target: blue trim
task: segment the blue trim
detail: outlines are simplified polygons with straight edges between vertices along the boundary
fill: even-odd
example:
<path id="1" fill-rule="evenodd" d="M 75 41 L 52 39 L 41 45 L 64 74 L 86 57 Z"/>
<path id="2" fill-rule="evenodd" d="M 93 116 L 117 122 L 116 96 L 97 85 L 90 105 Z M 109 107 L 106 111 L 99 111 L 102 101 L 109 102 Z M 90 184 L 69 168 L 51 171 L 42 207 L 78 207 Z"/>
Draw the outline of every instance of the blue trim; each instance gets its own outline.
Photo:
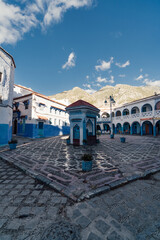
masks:
<path id="1" fill-rule="evenodd" d="M 10 126 L 7 124 L 0 124 L 0 146 L 5 145 L 9 144 L 8 143 L 9 140 L 10 142 L 12 135 L 12 127 L 8 127 Z"/>

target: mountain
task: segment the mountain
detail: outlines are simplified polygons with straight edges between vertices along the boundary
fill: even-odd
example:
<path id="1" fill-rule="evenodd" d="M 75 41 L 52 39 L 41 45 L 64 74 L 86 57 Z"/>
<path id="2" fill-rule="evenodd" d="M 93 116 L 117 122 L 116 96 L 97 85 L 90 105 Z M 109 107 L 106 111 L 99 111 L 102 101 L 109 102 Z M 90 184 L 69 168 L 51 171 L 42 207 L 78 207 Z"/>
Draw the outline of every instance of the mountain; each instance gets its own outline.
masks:
<path id="1" fill-rule="evenodd" d="M 104 100 L 109 98 L 110 95 L 113 95 L 114 99 L 116 102 L 115 107 L 117 107 L 123 104 L 127 103 L 146 97 L 153 95 L 156 93 L 160 93 L 160 87 L 150 86 L 133 86 L 121 84 L 119 84 L 115 86 L 108 86 L 108 85 L 104 87 L 92 94 L 87 93 L 86 91 L 78 87 L 76 87 L 71 90 L 62 92 L 52 96 L 50 96 L 51 99 L 62 100 L 68 100 L 69 103 L 72 103 L 80 99 L 87 101 L 92 104 L 101 109 L 106 108 L 104 104 Z M 107 104 L 108 106 L 109 108 L 109 104 Z"/>

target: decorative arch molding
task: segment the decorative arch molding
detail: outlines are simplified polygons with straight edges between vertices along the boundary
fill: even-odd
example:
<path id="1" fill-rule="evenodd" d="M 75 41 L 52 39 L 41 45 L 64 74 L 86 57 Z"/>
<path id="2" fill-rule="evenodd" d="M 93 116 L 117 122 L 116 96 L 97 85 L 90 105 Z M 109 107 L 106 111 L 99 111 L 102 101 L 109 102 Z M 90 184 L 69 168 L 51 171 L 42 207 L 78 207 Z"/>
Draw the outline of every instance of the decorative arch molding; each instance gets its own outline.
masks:
<path id="1" fill-rule="evenodd" d="M 137 121 L 135 121 L 131 124 L 132 128 L 132 134 L 136 134 L 140 135 L 141 133 L 141 127 L 139 122 Z"/>
<path id="2" fill-rule="evenodd" d="M 155 110 L 160 110 L 160 101 L 158 101 L 155 105 Z"/>
<path id="3" fill-rule="evenodd" d="M 123 117 L 124 116 L 131 114 L 129 113 L 129 109 L 125 108 L 122 113 Z"/>
<path id="4" fill-rule="evenodd" d="M 115 116 L 117 117 L 122 115 L 120 110 L 117 110 Z"/>
<path id="5" fill-rule="evenodd" d="M 129 122 L 125 122 L 123 125 L 123 132 L 127 134 L 130 134 L 130 126 Z"/>
<path id="6" fill-rule="evenodd" d="M 140 112 L 139 108 L 136 106 L 134 106 L 131 110 L 131 114 L 136 114 Z"/>
<path id="7" fill-rule="evenodd" d="M 148 103 L 147 103 L 143 105 L 141 109 L 141 112 L 148 112 L 152 111 L 152 105 Z"/>
<path id="8" fill-rule="evenodd" d="M 109 118 L 110 116 L 110 114 L 106 112 L 103 112 L 101 116 L 103 118 Z"/>
<path id="9" fill-rule="evenodd" d="M 148 121 L 144 121 L 142 124 L 142 131 L 143 135 L 153 135 L 153 125 L 151 121 L 147 120 Z"/>

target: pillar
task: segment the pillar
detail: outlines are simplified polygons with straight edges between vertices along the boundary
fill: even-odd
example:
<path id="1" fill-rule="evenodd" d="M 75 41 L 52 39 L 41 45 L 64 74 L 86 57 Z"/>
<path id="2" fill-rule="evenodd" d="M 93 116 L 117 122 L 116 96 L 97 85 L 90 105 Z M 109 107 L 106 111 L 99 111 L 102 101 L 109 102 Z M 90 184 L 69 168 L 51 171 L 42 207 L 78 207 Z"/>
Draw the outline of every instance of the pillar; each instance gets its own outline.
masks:
<path id="1" fill-rule="evenodd" d="M 153 134 L 156 138 L 156 126 L 157 125 L 153 126 Z"/>
<path id="2" fill-rule="evenodd" d="M 141 130 L 141 137 L 143 134 L 143 130 L 142 125 L 140 126 Z"/>
<path id="3" fill-rule="evenodd" d="M 133 128 L 131 124 L 130 129 L 130 133 L 132 136 L 133 132 Z"/>

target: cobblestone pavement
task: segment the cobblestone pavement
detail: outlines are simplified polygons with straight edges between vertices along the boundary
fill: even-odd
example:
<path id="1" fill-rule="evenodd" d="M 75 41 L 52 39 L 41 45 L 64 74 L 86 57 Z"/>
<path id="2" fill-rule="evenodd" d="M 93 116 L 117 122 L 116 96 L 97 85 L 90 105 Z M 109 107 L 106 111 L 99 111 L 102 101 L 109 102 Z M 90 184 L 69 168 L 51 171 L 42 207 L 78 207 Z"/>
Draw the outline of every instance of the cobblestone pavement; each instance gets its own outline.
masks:
<path id="1" fill-rule="evenodd" d="M 105 192 L 115 187 L 136 179 L 140 179 L 150 173 L 153 173 L 160 170 L 160 138 L 149 137 L 131 136 L 126 136 L 127 142 L 122 144 L 120 141 L 120 136 L 116 135 L 114 140 L 105 135 L 100 137 L 100 143 L 94 146 L 67 146 L 64 137 L 55 137 L 39 141 L 32 142 L 18 148 L 16 150 L 0 152 L 0 157 L 12 163 L 37 179 L 48 184 L 50 186 L 75 201 L 80 200 L 94 196 L 100 193 Z M 88 173 L 81 172 L 81 156 L 85 153 L 91 153 L 93 156 L 93 170 Z"/>
<path id="2" fill-rule="evenodd" d="M 90 199 L 75 203 L 47 186 L 39 183 L 36 179 L 34 179 L 0 159 L 0 240 L 85 240 L 160 240 L 160 234 L 160 172 L 150 176 L 145 179 L 136 181 Z"/>

